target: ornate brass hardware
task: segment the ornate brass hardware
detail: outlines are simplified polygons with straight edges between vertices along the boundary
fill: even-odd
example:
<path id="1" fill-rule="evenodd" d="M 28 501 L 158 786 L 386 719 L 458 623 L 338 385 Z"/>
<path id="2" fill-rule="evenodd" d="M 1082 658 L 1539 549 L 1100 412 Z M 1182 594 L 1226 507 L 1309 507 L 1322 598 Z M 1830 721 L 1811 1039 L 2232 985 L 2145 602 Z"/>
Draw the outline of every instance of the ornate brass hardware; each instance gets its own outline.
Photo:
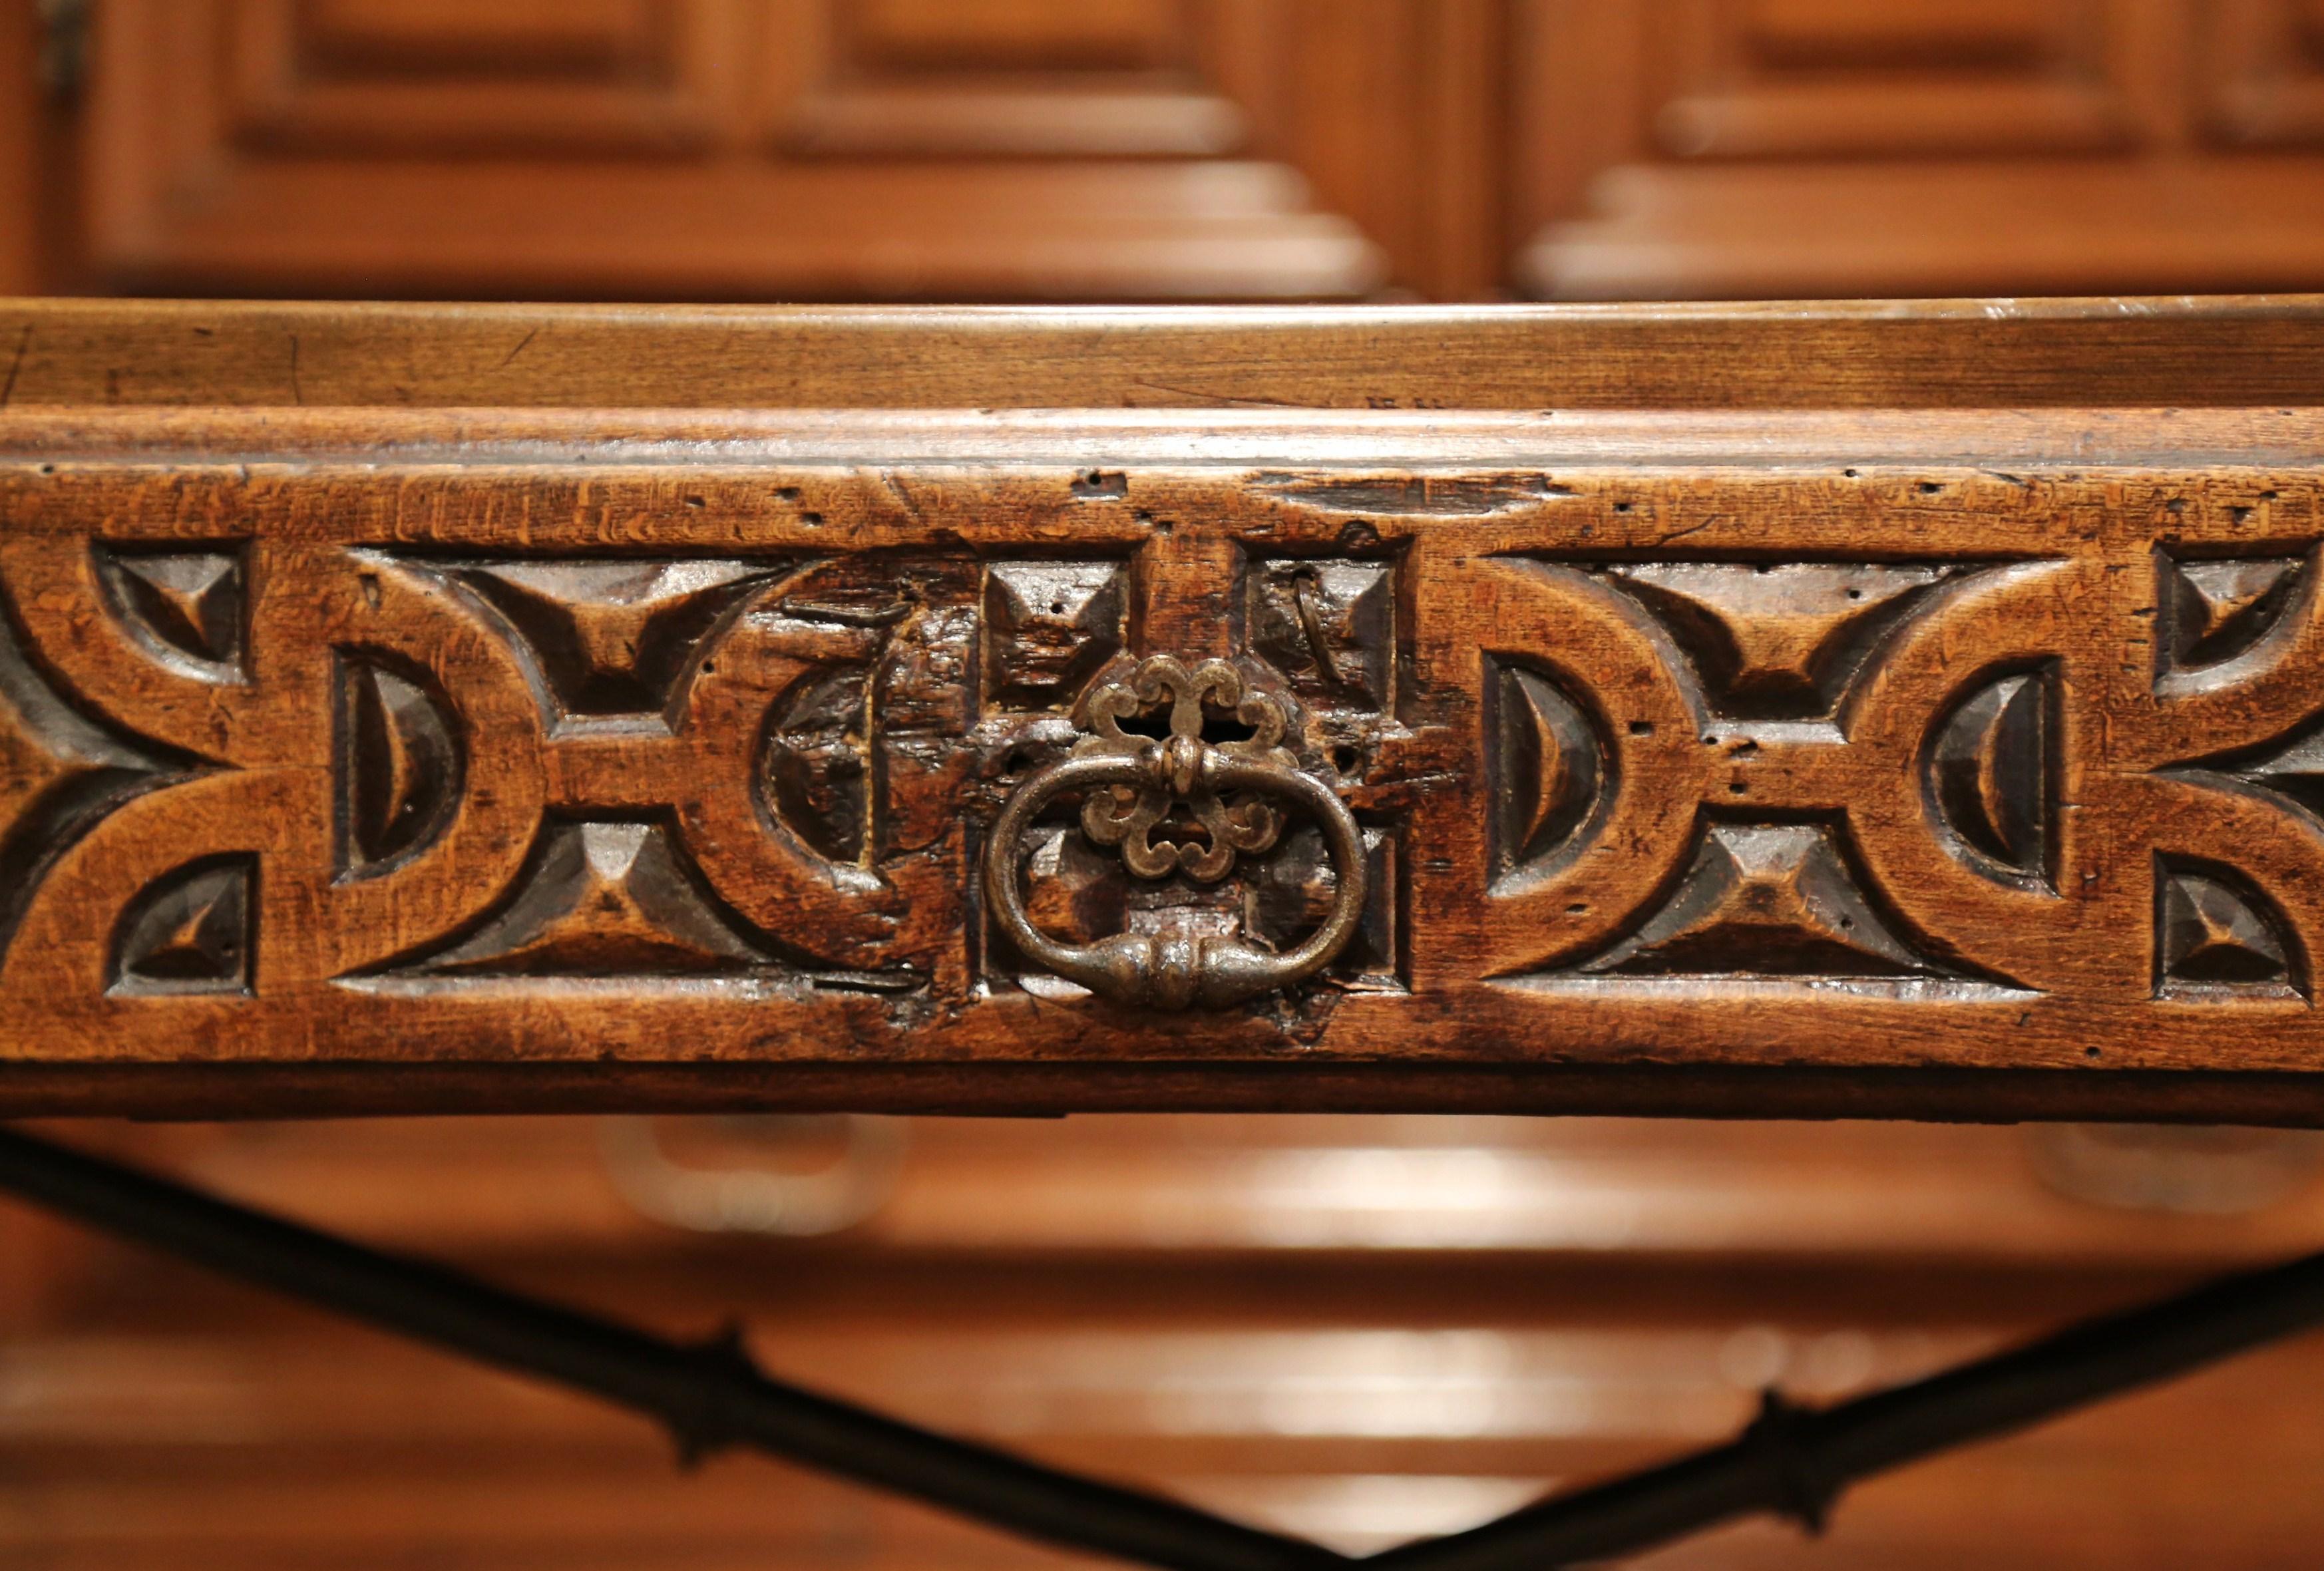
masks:
<path id="1" fill-rule="evenodd" d="M 1367 866 L 1361 831 L 1345 804 L 1280 744 L 1286 719 L 1282 705 L 1264 694 L 1246 693 L 1240 672 L 1216 659 L 1190 669 L 1176 659 L 1159 656 L 1095 693 L 1088 705 L 1092 730 L 1071 756 L 1034 774 L 1006 804 L 987 848 L 983 872 L 988 896 L 1004 930 L 1028 960 L 1120 1004 L 1171 1009 L 1224 1006 L 1306 979 L 1331 963 L 1353 936 L 1365 906 Z M 1157 880 L 1180 870 L 1203 884 L 1222 880 L 1241 857 L 1273 847 L 1285 822 L 1281 804 L 1305 810 L 1321 827 L 1337 869 L 1333 905 L 1324 922 L 1298 945 L 1279 953 L 1177 920 L 1151 933 L 1123 932 L 1093 944 L 1066 943 L 1040 932 L 1027 913 L 1017 874 L 1025 831 L 1052 802 L 1075 790 L 1084 793 L 1081 828 L 1095 843 L 1120 848 L 1124 866 L 1136 877 Z M 1205 701 L 1252 730 L 1248 738 L 1213 743 L 1204 739 Z M 1200 845 L 1153 835 L 1181 803 L 1204 829 Z M 1168 701 L 1167 735 L 1159 739 L 1125 732 L 1123 720 Z"/>

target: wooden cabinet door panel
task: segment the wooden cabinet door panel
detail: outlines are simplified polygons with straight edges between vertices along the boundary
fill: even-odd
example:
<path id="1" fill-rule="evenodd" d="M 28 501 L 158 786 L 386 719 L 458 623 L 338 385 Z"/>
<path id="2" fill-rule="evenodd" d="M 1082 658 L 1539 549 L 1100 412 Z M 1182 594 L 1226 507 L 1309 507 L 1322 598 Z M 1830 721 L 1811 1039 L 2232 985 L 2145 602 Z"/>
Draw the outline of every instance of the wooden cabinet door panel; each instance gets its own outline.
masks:
<path id="1" fill-rule="evenodd" d="M 1569 298 L 1888 296 L 2300 289 L 2324 276 L 2324 160 L 2315 133 L 2324 33 L 2306 0 L 2120 0 L 1838 3 L 1834 0 L 1521 0 L 1515 162 L 1520 275 L 1534 292 Z"/>
<path id="2" fill-rule="evenodd" d="M 2204 11 L 2210 73 L 2205 106 L 2210 134 L 2230 148 L 2318 150 L 2324 147 L 2324 6 L 2316 0 L 2223 0 Z"/>
<path id="3" fill-rule="evenodd" d="M 2112 0 L 2061 5 L 2030 0 L 1987 0 L 1982 4 L 1840 5 L 1826 0 L 1678 0 L 1652 15 L 1649 49 L 1664 70 L 1650 111 L 1655 139 L 1667 155 L 1683 159 L 2110 150 L 2126 145 L 2136 129 L 2136 106 L 2114 41 L 2126 5 Z"/>
<path id="4" fill-rule="evenodd" d="M 1489 290 L 1498 276 L 1496 196 L 1469 172 L 1489 167 L 1492 96 L 1475 91 L 1485 61 L 1462 41 L 1499 0 L 1120 0 L 957 6 L 805 0 L 618 0 L 566 8 L 516 0 L 121 0 L 98 14 L 87 94 L 88 283 L 130 291 L 753 298 L 1340 298 L 1396 283 L 1456 296 Z M 1361 96 L 1335 90 L 1349 63 L 1371 75 Z"/>
<path id="5" fill-rule="evenodd" d="M 510 151 L 674 153 L 708 149 L 736 85 L 742 13 L 701 0 L 578 6 L 454 6 L 398 0 L 240 0 L 222 14 L 226 28 L 218 48 L 230 145 L 253 152 L 356 156 L 432 152 L 470 154 Z"/>
<path id="6" fill-rule="evenodd" d="M 1197 57 L 1212 44 L 1204 14 L 1183 5 L 1153 8 L 1126 56 L 1120 42 L 1141 17 L 1021 8 L 986 14 L 994 64 L 970 59 L 932 69 L 913 50 L 965 45 L 910 7 L 859 18 L 825 0 L 676 0 L 583 10 L 484 5 L 474 13 L 372 0 L 208 0 L 180 6 L 128 2 L 102 16 L 92 81 L 92 262 L 107 280 L 132 288 L 584 295 L 1061 297 L 1333 296 L 1364 292 L 1381 278 L 1379 251 L 1346 219 L 1314 210 L 1296 175 L 1250 152 L 1243 113 L 1204 79 Z"/>

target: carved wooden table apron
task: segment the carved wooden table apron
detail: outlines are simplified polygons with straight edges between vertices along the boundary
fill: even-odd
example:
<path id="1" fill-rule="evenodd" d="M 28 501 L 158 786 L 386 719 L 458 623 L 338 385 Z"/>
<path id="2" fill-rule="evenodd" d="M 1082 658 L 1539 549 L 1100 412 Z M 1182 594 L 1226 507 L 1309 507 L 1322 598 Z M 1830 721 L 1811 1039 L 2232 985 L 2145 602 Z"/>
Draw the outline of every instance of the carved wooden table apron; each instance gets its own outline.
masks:
<path id="1" fill-rule="evenodd" d="M 735 1104 L 1014 1109 L 1323 1107 L 2319 1118 L 2324 1108 L 2313 945 L 2324 932 L 2324 306 L 2229 303 L 1259 314 L 770 312 L 40 305 L 0 306 L 0 1108 L 175 1113 Z"/>

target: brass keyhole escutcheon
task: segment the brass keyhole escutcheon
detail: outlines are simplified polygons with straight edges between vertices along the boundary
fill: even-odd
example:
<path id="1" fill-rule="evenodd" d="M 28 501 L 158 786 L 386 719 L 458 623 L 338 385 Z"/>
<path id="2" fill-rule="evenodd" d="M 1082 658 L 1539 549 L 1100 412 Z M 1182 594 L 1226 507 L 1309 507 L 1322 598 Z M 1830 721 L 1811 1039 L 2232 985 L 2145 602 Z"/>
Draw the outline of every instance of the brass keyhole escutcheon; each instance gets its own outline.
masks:
<path id="1" fill-rule="evenodd" d="M 1157 656 L 1093 695 L 1089 707 L 1091 731 L 1068 757 L 1037 772 L 1010 798 L 994 826 L 983 864 L 988 898 L 1003 928 L 1027 959 L 1116 1003 L 1151 1008 L 1222 1007 L 1296 984 L 1320 972 L 1343 951 L 1359 926 L 1366 900 L 1367 860 L 1360 827 L 1333 790 L 1302 769 L 1281 740 L 1286 721 L 1283 706 L 1265 694 L 1247 693 L 1240 672 L 1221 660 L 1189 667 L 1175 658 Z M 1181 870 L 1200 883 L 1225 878 L 1242 855 L 1261 853 L 1275 845 L 1288 809 L 1303 811 L 1319 824 L 1335 865 L 1333 905 L 1323 923 L 1294 948 L 1278 952 L 1177 921 L 1153 933 L 1120 933 L 1091 944 L 1066 943 L 1039 931 L 1027 913 L 1017 874 L 1024 833 L 1051 803 L 1074 791 L 1083 793 L 1082 830 L 1098 844 L 1119 848 L 1125 868 L 1134 876 L 1155 880 Z M 1199 846 L 1152 836 L 1181 804 L 1203 825 L 1207 840 Z M 1248 739 L 1212 743 L 1203 736 L 1206 702 L 1251 729 Z M 1121 721 L 1168 702 L 1167 733 L 1158 739 L 1124 731 Z"/>

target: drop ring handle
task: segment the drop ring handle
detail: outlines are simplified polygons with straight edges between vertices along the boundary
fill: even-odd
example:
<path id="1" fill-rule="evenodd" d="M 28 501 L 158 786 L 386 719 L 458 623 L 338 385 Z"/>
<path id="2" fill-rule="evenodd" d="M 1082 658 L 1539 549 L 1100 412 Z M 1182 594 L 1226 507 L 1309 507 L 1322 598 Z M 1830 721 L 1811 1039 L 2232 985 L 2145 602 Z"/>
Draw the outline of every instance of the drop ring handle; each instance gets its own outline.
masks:
<path id="1" fill-rule="evenodd" d="M 1367 858 L 1360 826 L 1335 793 L 1311 775 L 1273 760 L 1233 756 L 1189 738 L 1174 737 L 1131 752 L 1079 755 L 1048 765 L 1023 782 L 1000 814 L 986 849 L 983 877 L 990 905 L 1012 942 L 1028 960 L 1119 1005 L 1172 1010 L 1224 1007 L 1302 981 L 1323 970 L 1345 949 L 1360 923 L 1367 893 Z M 1214 801 L 1226 792 L 1248 792 L 1304 809 L 1321 826 L 1335 868 L 1336 889 L 1331 911 L 1322 924 L 1295 947 L 1278 954 L 1229 935 L 1198 932 L 1189 922 L 1172 923 L 1155 934 L 1122 932 L 1089 944 L 1066 943 L 1039 931 L 1026 911 L 1017 871 L 1024 833 L 1042 812 L 1061 795 L 1116 787 L 1182 799 L 1198 792 Z"/>

